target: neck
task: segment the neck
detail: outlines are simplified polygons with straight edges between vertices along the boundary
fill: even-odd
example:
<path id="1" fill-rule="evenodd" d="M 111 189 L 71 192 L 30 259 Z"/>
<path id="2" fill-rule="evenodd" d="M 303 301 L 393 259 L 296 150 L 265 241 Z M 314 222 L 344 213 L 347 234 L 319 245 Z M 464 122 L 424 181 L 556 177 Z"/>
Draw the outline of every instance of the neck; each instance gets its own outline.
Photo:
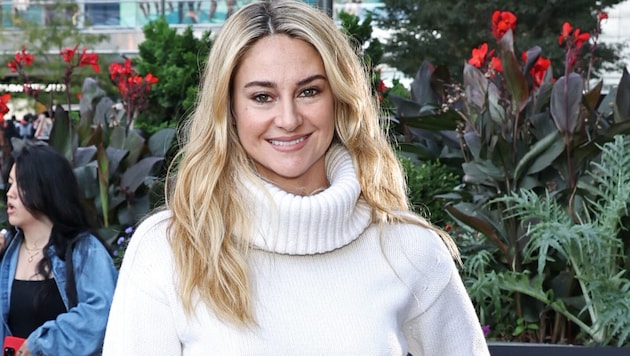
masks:
<path id="1" fill-rule="evenodd" d="M 23 227 L 22 228 L 23 233 L 26 246 L 30 249 L 43 248 L 48 242 L 50 238 L 51 233 L 53 224 L 46 217 L 42 220 L 38 220 L 38 223 Z"/>

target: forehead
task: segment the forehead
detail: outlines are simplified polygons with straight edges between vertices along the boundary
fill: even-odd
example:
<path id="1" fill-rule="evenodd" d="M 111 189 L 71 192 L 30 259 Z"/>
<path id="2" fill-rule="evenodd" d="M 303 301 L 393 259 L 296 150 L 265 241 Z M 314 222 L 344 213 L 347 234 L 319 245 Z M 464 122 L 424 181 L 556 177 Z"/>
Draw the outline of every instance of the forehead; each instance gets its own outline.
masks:
<path id="1" fill-rule="evenodd" d="M 324 75 L 325 71 L 322 58 L 318 51 L 310 44 L 300 39 L 290 37 L 286 35 L 281 34 L 263 37 L 254 43 L 244 55 L 241 60 L 240 64 L 236 71 L 236 79 L 253 76 L 260 77 L 269 77 L 269 79 L 274 79 L 271 77 L 287 77 L 304 75 L 304 73 L 313 74 L 312 71 Z"/>

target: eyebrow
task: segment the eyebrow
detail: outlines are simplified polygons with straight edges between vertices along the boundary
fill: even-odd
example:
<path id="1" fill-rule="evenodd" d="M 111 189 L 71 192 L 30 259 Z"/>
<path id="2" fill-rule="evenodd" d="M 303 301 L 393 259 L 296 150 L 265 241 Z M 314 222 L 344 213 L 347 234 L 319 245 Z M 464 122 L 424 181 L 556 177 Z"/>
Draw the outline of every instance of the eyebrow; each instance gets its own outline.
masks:
<path id="1" fill-rule="evenodd" d="M 272 82 L 268 81 L 252 81 L 252 82 L 245 83 L 244 88 L 255 87 L 257 86 L 269 88 L 275 88 L 276 84 Z M 306 84 L 319 79 L 326 80 L 327 80 L 325 76 L 320 74 L 316 74 L 311 76 L 310 76 L 299 81 L 297 83 L 298 86 Z"/>

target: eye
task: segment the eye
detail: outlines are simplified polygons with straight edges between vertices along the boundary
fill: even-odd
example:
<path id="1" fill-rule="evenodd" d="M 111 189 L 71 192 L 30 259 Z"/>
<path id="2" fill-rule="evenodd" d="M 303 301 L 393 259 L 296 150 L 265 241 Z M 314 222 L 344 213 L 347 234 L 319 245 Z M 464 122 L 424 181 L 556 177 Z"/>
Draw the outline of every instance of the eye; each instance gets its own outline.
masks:
<path id="1" fill-rule="evenodd" d="M 266 103 L 271 101 L 272 100 L 270 95 L 266 94 L 257 94 L 253 96 L 253 100 L 259 103 Z"/>
<path id="2" fill-rule="evenodd" d="M 305 97 L 311 97 L 317 95 L 319 92 L 320 91 L 316 88 L 307 88 L 301 92 L 300 96 Z"/>

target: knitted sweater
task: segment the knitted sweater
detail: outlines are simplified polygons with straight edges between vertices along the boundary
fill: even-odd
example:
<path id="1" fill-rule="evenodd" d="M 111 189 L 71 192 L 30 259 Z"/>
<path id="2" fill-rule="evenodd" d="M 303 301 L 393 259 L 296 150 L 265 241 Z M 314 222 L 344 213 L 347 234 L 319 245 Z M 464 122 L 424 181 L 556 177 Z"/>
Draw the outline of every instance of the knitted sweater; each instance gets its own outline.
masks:
<path id="1" fill-rule="evenodd" d="M 221 321 L 202 303 L 198 303 L 192 318 L 185 314 L 175 289 L 173 256 L 166 235 L 169 211 L 158 213 L 143 222 L 137 230 L 126 252 L 112 306 L 105 339 L 104 355 L 404 355 L 489 355 L 479 322 L 452 259 L 440 238 L 429 230 L 415 225 L 393 224 L 382 229 L 370 223 L 370 208 L 360 197 L 360 189 L 351 157 L 345 149 L 335 146 L 328 152 L 326 164 L 330 187 L 314 196 L 298 196 L 286 193 L 270 183 L 262 182 L 273 202 L 253 184 L 248 185 L 256 218 L 254 225 L 257 231 L 250 256 L 250 271 L 256 326 L 241 328 Z"/>

